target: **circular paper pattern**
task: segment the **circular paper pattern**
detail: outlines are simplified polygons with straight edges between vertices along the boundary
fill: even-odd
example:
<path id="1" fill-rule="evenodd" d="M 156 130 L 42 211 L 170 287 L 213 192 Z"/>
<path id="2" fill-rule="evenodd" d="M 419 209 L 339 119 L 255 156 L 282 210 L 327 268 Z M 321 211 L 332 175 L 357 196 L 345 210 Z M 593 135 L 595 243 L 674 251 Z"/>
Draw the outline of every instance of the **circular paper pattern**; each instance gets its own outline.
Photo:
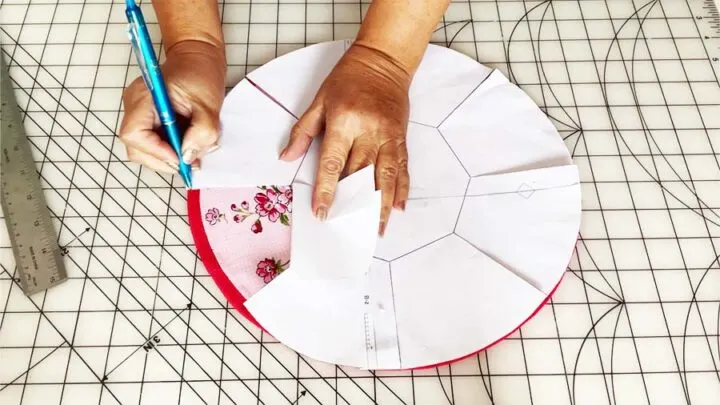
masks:
<path id="1" fill-rule="evenodd" d="M 411 113 L 408 134 L 409 168 L 412 188 L 405 212 L 393 212 L 384 238 L 378 240 L 371 269 L 390 281 L 386 292 L 393 324 L 378 325 L 374 338 L 385 337 L 392 341 L 387 352 L 373 347 L 373 362 L 343 365 L 382 369 L 417 369 L 451 362 L 479 352 L 513 333 L 543 306 L 562 278 L 573 251 L 580 226 L 581 205 L 578 172 L 559 133 L 532 100 L 496 70 L 490 69 L 455 51 L 430 44 L 410 90 Z M 307 108 L 324 78 L 350 44 L 347 40 L 313 45 L 279 57 L 249 74 L 227 97 L 221 116 L 223 128 L 222 141 L 232 148 L 233 139 L 248 135 L 237 128 L 265 126 L 252 120 L 266 120 L 269 137 L 285 139 L 290 126 Z M 218 255 L 208 235 L 207 212 L 220 194 L 233 192 L 223 185 L 231 164 L 211 155 L 202 164 L 210 168 L 199 189 L 188 191 L 188 212 L 192 232 L 202 262 L 230 303 L 248 319 L 262 328 L 263 320 L 254 318 L 246 308 L 243 287 L 230 280 L 225 269 L 235 264 L 232 254 Z M 312 183 L 317 157 L 316 141 L 304 160 L 291 169 L 269 169 L 270 175 L 258 174 L 252 179 L 272 180 L 271 184 Z M 278 117 L 256 112 L 261 97 Z M 320 355 L 310 355 L 325 361 L 335 362 Z M 304 355 L 302 348 L 290 346 Z"/>

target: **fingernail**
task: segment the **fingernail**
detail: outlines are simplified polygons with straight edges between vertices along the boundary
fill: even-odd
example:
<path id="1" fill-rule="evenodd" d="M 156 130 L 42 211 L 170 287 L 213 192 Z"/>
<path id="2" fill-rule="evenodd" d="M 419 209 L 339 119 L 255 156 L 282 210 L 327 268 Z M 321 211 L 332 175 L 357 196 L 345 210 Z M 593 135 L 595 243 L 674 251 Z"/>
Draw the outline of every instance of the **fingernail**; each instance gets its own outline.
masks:
<path id="1" fill-rule="evenodd" d="M 324 222 L 327 218 L 327 209 L 324 207 L 319 207 L 316 211 L 316 216 L 319 221 Z"/>
<path id="2" fill-rule="evenodd" d="M 206 155 L 212 153 L 216 151 L 220 148 L 220 145 L 216 144 L 213 145 L 206 149 L 205 153 Z"/>
<path id="3" fill-rule="evenodd" d="M 381 237 L 384 236 L 385 231 L 386 227 L 386 222 L 382 221 L 380 223 L 379 230 L 379 234 Z"/>
<path id="4" fill-rule="evenodd" d="M 195 148 L 188 148 L 183 152 L 182 159 L 183 157 L 183 162 L 187 164 L 191 164 L 196 158 L 198 154 L 198 150 Z"/>
<path id="5" fill-rule="evenodd" d="M 405 211 L 406 207 L 406 201 L 403 201 L 398 204 L 398 208 L 403 211 Z"/>
<path id="6" fill-rule="evenodd" d="M 200 165 L 197 161 L 192 164 L 191 165 L 191 171 L 196 171 L 200 169 Z"/>
<path id="7" fill-rule="evenodd" d="M 177 163 L 167 160 L 169 161 L 165 161 L 165 162 L 172 170 L 176 172 L 179 171 L 179 166 Z"/>
<path id="8" fill-rule="evenodd" d="M 281 151 L 279 155 L 279 158 L 283 158 L 287 155 L 287 151 L 288 147 L 286 145 Z"/>

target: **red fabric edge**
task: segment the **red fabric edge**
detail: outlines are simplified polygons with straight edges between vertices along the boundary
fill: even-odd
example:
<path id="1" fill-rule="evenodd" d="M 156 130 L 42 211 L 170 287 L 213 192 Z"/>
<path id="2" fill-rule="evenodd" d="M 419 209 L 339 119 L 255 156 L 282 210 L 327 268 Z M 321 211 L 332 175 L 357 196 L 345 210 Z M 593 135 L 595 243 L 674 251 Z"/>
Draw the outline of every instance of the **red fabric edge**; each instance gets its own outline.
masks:
<path id="1" fill-rule="evenodd" d="M 244 306 L 245 298 L 235 287 L 221 268 L 212 250 L 203 226 L 202 217 L 200 210 L 200 190 L 193 189 L 188 191 L 187 195 L 188 219 L 191 233 L 195 243 L 198 254 L 206 269 L 229 303 L 249 321 L 261 329 L 264 330 Z"/>
<path id="2" fill-rule="evenodd" d="M 204 229 L 200 207 L 200 190 L 188 190 L 187 201 L 189 226 L 200 258 L 208 272 L 230 304 L 248 320 L 266 333 L 272 335 L 259 324 L 244 306 L 245 298 L 233 285 L 221 268 L 211 248 Z M 498 344 L 513 334 L 533 318 L 547 304 L 562 282 L 562 278 L 536 309 L 532 312 L 530 316 L 509 333 L 486 346 L 461 357 L 436 364 L 405 369 L 395 370 L 382 370 L 385 371 L 399 371 L 422 370 L 445 366 L 469 358 Z"/>

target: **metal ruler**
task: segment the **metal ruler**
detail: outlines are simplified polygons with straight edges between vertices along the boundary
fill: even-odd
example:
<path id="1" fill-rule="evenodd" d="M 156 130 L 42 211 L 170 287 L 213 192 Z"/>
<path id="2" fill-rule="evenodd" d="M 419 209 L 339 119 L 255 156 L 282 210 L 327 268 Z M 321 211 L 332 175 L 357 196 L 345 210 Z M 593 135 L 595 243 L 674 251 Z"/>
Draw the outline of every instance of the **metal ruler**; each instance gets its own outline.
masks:
<path id="1" fill-rule="evenodd" d="M 720 14 L 718 7 L 720 4 L 720 0 L 705 0 L 703 6 L 703 14 L 696 16 L 696 19 L 703 20 L 707 24 L 706 28 L 713 34 L 706 33 L 703 37 L 708 43 L 713 42 L 715 46 L 709 49 L 711 62 L 714 64 L 716 69 L 720 67 Z"/>
<path id="2" fill-rule="evenodd" d="M 0 55 L 0 150 L 2 154 L 0 161 L 0 176 L 1 184 L 0 197 L 17 268 L 20 274 L 19 281 L 25 294 L 30 295 L 47 289 L 66 280 L 67 276 L 53 224 L 48 210 L 34 162 L 29 142 L 26 136 L 21 116 L 16 101 L 8 70 L 3 59 Z"/>

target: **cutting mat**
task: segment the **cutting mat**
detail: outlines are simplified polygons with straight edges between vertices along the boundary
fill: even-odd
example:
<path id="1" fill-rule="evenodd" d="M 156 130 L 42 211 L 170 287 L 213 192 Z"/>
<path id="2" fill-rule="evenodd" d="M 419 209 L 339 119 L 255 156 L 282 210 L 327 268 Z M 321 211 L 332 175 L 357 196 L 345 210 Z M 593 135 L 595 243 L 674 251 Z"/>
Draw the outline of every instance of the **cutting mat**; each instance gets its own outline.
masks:
<path id="1" fill-rule="evenodd" d="M 717 258 L 720 230 L 720 109 L 718 15 L 710 0 L 555 0 L 551 1 L 475 0 L 453 2 L 433 39 L 503 71 L 533 97 L 557 125 L 581 170 L 584 214 L 581 237 L 567 275 L 550 303 L 530 322 L 504 342 L 483 353 L 450 366 L 418 372 L 365 372 L 333 367 L 298 356 L 233 313 L 197 259 L 187 223 L 184 190 L 179 178 L 160 175 L 129 163 L 115 133 L 122 115 L 121 89 L 138 74 L 124 30 L 123 4 L 119 1 L 5 0 L 0 7 L 0 39 L 15 85 L 70 276 L 66 283 L 29 300 L 21 293 L 5 229 L 0 233 L 0 404 L 288 404 L 621 405 L 720 404 L 720 271 Z M 227 1 L 220 1 L 228 49 L 228 87 L 269 59 L 314 42 L 354 37 L 368 4 L 355 1 Z M 161 39 L 150 6 L 144 6 L 154 40 Z"/>

